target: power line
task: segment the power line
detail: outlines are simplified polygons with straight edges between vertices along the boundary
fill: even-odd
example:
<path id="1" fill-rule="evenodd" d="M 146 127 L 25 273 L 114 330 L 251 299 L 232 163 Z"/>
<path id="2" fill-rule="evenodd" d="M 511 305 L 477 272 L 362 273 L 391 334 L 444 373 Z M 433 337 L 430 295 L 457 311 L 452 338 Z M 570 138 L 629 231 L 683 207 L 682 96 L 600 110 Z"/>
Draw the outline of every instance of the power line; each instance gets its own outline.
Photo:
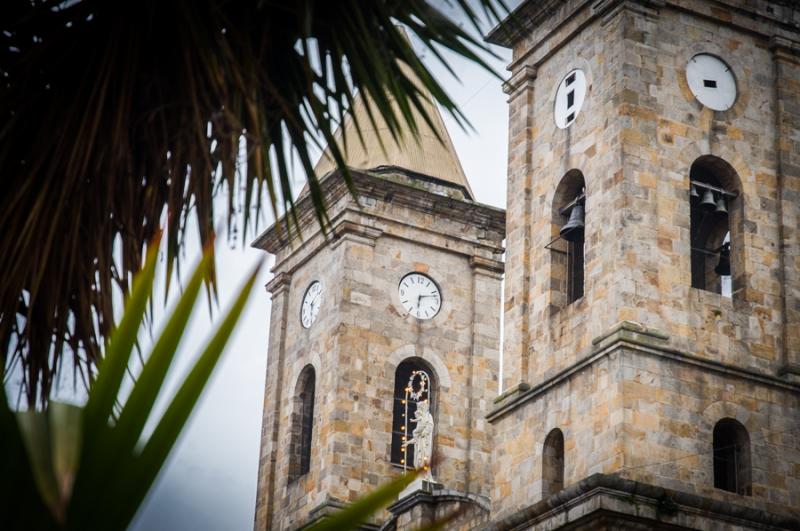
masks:
<path id="1" fill-rule="evenodd" d="M 696 452 L 698 453 L 693 453 L 669 460 L 653 463 L 646 463 L 641 465 L 631 466 L 623 466 L 620 470 L 631 470 L 654 466 L 661 466 L 692 457 L 700 456 L 706 454 L 706 452 Z M 755 442 L 762 440 L 768 436 L 773 435 L 778 435 L 795 431 L 800 428 L 792 428 L 792 429 L 776 432 L 772 432 L 757 438 L 753 437 L 749 441 L 751 445 Z M 734 448 L 741 445 L 735 444 L 716 448 L 713 450 L 724 450 Z M 778 443 L 768 443 L 772 445 L 793 449 L 796 448 L 789 446 Z"/>

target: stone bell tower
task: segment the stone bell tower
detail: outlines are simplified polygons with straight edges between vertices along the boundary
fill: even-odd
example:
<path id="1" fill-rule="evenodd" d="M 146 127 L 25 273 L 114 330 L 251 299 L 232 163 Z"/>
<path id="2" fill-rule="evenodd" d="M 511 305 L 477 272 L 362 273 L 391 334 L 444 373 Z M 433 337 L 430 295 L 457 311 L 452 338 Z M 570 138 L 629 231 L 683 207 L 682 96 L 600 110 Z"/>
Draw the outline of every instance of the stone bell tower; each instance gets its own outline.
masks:
<path id="1" fill-rule="evenodd" d="M 523 2 L 510 19 L 491 32 L 488 41 L 514 49 L 508 90 L 510 110 L 507 247 L 505 298 L 504 392 L 487 417 L 494 428 L 492 520 L 496 529 L 800 529 L 800 78 L 800 10 L 796 2 L 757 0 L 559 0 Z"/>
<path id="2" fill-rule="evenodd" d="M 267 286 L 272 302 L 255 529 L 301 529 L 400 474 L 414 462 L 411 453 L 420 447 L 402 445 L 410 439 L 417 404 L 424 401 L 433 419 L 433 480 L 410 490 L 365 528 L 409 529 L 457 507 L 471 507 L 470 518 L 488 520 L 491 467 L 490 427 L 483 416 L 498 388 L 500 286 L 505 218 L 502 210 L 476 203 L 436 106 L 428 105 L 433 129 L 419 117 L 421 141 L 417 144 L 407 132 L 405 141 L 397 145 L 382 122 L 368 132 L 365 101 L 358 99 L 353 111 L 366 140 L 362 146 L 349 121 L 344 126 L 349 139 L 347 156 L 358 198 L 353 198 L 329 157 L 323 156 L 317 167 L 332 223 L 332 232 L 324 236 L 318 229 L 309 195 L 301 195 L 298 205 L 303 240 L 289 240 L 279 223 L 258 237 L 253 245 L 275 255 L 274 277 Z"/>

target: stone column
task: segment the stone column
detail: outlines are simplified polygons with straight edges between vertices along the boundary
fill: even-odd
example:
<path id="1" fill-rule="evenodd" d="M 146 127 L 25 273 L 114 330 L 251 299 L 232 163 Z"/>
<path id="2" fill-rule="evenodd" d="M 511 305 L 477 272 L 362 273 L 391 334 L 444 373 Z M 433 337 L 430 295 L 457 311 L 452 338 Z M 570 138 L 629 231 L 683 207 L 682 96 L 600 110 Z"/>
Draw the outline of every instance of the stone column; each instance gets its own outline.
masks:
<path id="1" fill-rule="evenodd" d="M 261 452 L 259 458 L 259 465 L 254 529 L 258 531 L 271 529 L 275 502 L 276 466 L 280 413 L 280 404 L 282 394 L 287 315 L 291 277 L 288 273 L 279 272 L 265 287 L 272 295 L 268 355 L 261 435 Z"/>
<path id="2" fill-rule="evenodd" d="M 780 372 L 791 375 L 793 379 L 800 379 L 800 239 L 799 235 L 800 217 L 800 118 L 800 42 L 776 36 L 770 42 L 775 64 L 776 110 L 777 201 L 778 209 L 779 267 L 778 275 L 781 286 L 783 322 L 782 345 L 783 366 Z"/>
<path id="3" fill-rule="evenodd" d="M 485 420 L 484 415 L 490 408 L 493 398 L 497 395 L 498 385 L 494 376 L 498 374 L 500 296 L 500 283 L 503 271 L 503 263 L 495 260 L 474 256 L 470 260 L 472 271 L 472 333 L 469 371 L 468 405 L 467 410 L 468 414 L 466 435 L 467 449 L 464 489 L 467 494 L 473 492 L 483 495 L 488 495 L 491 489 L 492 476 L 491 465 L 491 444 L 492 426 Z"/>
<path id="4" fill-rule="evenodd" d="M 506 259 L 503 372 L 503 392 L 529 379 L 529 316 L 531 309 L 531 232 L 533 220 L 531 215 L 532 203 L 532 160 L 534 125 L 534 81 L 537 72 L 532 66 L 520 65 L 513 73 L 503 89 L 509 96 L 509 146 L 506 237 L 507 241 Z"/>

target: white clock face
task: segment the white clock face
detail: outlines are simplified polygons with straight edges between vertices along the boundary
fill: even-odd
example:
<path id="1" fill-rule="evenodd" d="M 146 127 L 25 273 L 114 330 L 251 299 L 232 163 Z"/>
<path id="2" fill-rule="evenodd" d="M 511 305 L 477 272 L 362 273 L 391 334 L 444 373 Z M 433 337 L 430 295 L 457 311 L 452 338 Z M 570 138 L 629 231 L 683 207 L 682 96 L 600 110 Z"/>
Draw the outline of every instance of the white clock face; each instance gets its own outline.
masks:
<path id="1" fill-rule="evenodd" d="M 323 289 L 321 283 L 318 281 L 314 281 L 307 289 L 303 298 L 301 310 L 301 323 L 305 328 L 309 328 L 315 321 L 319 313 L 322 301 Z"/>
<path id="2" fill-rule="evenodd" d="M 688 62 L 686 69 L 686 78 L 691 91 L 700 103 L 714 110 L 723 111 L 732 107 L 736 98 L 736 82 L 730 67 L 724 62 L 716 57 L 709 54 L 697 54 Z"/>
<path id="3" fill-rule="evenodd" d="M 423 320 L 432 318 L 437 315 L 441 307 L 441 294 L 439 289 L 435 282 L 430 278 L 422 274 L 416 273 L 410 273 L 401 279 L 398 289 L 398 293 L 402 306 L 410 315 Z"/>
<path id="4" fill-rule="evenodd" d="M 558 87 L 555 100 L 554 117 L 557 127 L 563 129 L 569 127 L 575 120 L 581 108 L 585 98 L 586 88 L 586 79 L 583 71 L 577 69 L 568 73 Z"/>

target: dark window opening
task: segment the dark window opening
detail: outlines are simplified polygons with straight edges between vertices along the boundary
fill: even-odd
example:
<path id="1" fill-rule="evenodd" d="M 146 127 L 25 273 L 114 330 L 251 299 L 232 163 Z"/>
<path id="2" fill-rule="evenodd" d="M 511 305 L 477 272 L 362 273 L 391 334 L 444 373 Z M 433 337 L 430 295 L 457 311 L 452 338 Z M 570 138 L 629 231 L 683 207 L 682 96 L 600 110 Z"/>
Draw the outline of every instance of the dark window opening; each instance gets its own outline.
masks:
<path id="1" fill-rule="evenodd" d="M 312 366 L 307 366 L 302 372 L 298 382 L 294 400 L 294 410 L 292 414 L 290 461 L 290 482 L 309 472 L 311 459 L 315 390 L 315 372 Z"/>
<path id="2" fill-rule="evenodd" d="M 575 114 L 573 113 L 571 113 L 567 115 L 566 119 L 566 123 L 571 123 L 575 118 Z"/>
<path id="3" fill-rule="evenodd" d="M 713 438 L 714 487 L 742 495 L 752 495 L 750 445 L 749 435 L 743 425 L 734 419 L 727 418 L 719 421 L 714 427 Z"/>
<path id="4" fill-rule="evenodd" d="M 711 175 L 706 173 L 695 172 L 696 176 L 691 185 L 690 196 L 691 265 L 691 277 L 692 287 L 718 293 L 730 297 L 732 292 L 731 271 L 731 252 L 736 250 L 731 243 L 729 203 L 732 197 L 722 192 L 721 183 Z"/>
<path id="5" fill-rule="evenodd" d="M 412 359 L 403 362 L 396 368 L 393 401 L 393 411 L 391 453 L 391 462 L 412 469 L 414 461 L 414 445 L 403 448 L 403 443 L 410 437 L 416 425 L 412 422 L 419 402 L 433 398 L 433 375 L 431 370 L 421 362 Z M 434 404 L 430 403 L 430 408 L 433 413 Z"/>
<path id="6" fill-rule="evenodd" d="M 574 104 L 574 89 L 573 91 L 569 91 L 567 94 L 567 108 L 571 108 Z"/>
<path id="7" fill-rule="evenodd" d="M 560 429 L 556 428 L 550 432 L 544 442 L 543 453 L 542 471 L 543 477 L 543 498 L 563 490 L 564 486 L 564 470 L 565 466 L 564 451 L 564 439 L 563 434 Z"/>
<path id="8" fill-rule="evenodd" d="M 585 185 L 583 176 L 579 170 L 570 170 L 563 178 L 556 189 L 553 200 L 553 219 L 554 239 L 546 246 L 551 252 L 551 271 L 552 307 L 554 311 L 563 308 L 582 298 L 585 290 L 585 243 L 584 239 L 586 207 Z"/>
<path id="9" fill-rule="evenodd" d="M 575 73 L 571 73 L 566 79 L 566 86 L 568 86 L 575 82 L 576 77 L 576 75 Z"/>
<path id="10" fill-rule="evenodd" d="M 566 288 L 567 296 L 567 304 L 571 304 L 584 296 L 584 241 L 568 242 L 567 255 L 567 284 Z"/>
<path id="11" fill-rule="evenodd" d="M 703 84 L 704 82 L 704 87 L 711 88 L 717 88 L 717 81 L 715 80 L 704 79 Z"/>

